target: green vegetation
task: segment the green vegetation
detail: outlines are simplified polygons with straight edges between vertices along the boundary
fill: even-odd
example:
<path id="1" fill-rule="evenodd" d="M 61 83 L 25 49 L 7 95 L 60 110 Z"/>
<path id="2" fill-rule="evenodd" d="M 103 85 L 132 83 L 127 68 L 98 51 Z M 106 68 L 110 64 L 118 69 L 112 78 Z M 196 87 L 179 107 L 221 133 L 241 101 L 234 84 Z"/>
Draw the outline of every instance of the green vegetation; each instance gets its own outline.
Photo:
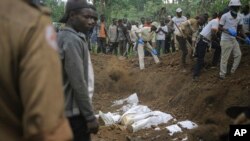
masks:
<path id="1" fill-rule="evenodd" d="M 52 17 L 51 15 L 53 22 L 58 22 L 62 17 L 64 13 L 64 5 L 65 5 L 63 1 L 61 0 L 44 0 L 46 6 L 50 8 L 52 12 Z"/>
<path id="2" fill-rule="evenodd" d="M 174 15 L 176 7 L 182 7 L 184 15 L 188 13 L 192 16 L 195 16 L 202 13 L 209 13 L 210 15 L 214 12 L 219 12 L 226 8 L 229 0 L 175 0 L 171 3 L 164 3 L 163 0 L 93 0 L 94 5 L 97 7 L 99 14 L 105 14 L 109 23 L 112 18 L 122 18 L 126 17 L 130 20 L 137 20 L 141 17 L 151 17 L 155 20 L 157 20 L 161 17 L 165 17 L 168 15 Z M 58 21 L 63 14 L 64 8 L 63 2 L 60 0 L 45 0 L 45 4 L 52 9 L 52 17 L 53 21 Z M 247 4 L 250 0 L 241 0 L 243 5 Z M 164 1 L 170 1 L 166 0 Z"/>

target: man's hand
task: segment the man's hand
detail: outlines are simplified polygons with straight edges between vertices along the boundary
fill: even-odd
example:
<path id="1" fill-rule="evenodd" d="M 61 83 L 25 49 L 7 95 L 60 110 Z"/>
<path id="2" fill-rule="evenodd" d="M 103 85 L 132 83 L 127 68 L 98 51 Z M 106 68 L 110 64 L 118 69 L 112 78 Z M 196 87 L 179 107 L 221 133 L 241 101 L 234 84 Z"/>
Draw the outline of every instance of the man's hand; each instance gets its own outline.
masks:
<path id="1" fill-rule="evenodd" d="M 138 44 L 144 44 L 143 40 L 141 39 L 143 38 L 139 38 L 138 40 Z"/>
<path id="2" fill-rule="evenodd" d="M 231 28 L 230 28 L 226 30 L 228 31 L 228 32 L 231 36 L 236 37 L 237 35 L 237 31 L 235 29 Z"/>
<path id="3" fill-rule="evenodd" d="M 94 121 L 87 122 L 87 124 L 88 132 L 91 133 L 96 134 L 98 132 L 99 128 L 99 124 L 97 120 L 97 119 L 92 120 Z"/>
<path id="4" fill-rule="evenodd" d="M 153 47 L 152 52 L 154 55 L 158 55 L 158 53 L 156 49 L 154 48 Z"/>

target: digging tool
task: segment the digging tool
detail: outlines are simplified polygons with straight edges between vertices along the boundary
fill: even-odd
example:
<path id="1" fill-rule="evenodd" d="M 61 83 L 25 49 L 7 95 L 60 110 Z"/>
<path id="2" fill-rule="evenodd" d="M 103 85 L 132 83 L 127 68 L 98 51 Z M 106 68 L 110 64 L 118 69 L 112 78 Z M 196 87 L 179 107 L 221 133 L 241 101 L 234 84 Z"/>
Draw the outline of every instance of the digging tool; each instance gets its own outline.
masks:
<path id="1" fill-rule="evenodd" d="M 240 40 L 245 42 L 245 39 L 239 36 L 235 36 L 236 38 Z M 225 31 L 222 31 L 222 32 L 232 36 L 229 32 Z"/>
<path id="2" fill-rule="evenodd" d="M 193 53 L 192 54 L 193 57 L 195 54 L 195 47 L 192 47 L 192 46 L 186 39 L 185 37 L 186 43 L 188 46 L 189 47 L 190 47 Z M 174 21 L 172 21 L 177 28 L 180 33 L 181 33 L 182 37 L 184 37 L 184 33 L 182 31 L 177 25 Z"/>

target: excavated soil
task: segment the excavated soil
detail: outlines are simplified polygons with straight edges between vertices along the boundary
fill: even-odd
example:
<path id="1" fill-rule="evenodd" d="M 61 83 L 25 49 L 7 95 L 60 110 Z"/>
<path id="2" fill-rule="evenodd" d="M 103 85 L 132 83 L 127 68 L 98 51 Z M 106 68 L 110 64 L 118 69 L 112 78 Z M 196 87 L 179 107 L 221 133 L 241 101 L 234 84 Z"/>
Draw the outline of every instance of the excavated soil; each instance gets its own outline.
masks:
<path id="1" fill-rule="evenodd" d="M 138 59 L 134 57 L 127 59 L 122 59 L 111 55 L 97 54 L 92 54 L 92 61 L 94 66 L 95 76 L 95 93 L 93 103 L 96 113 L 99 111 L 105 112 L 114 111 L 114 107 L 111 107 L 112 101 L 122 99 L 127 97 L 133 93 L 137 93 L 141 104 L 149 106 L 151 109 L 169 113 L 178 119 L 183 120 L 188 119 L 197 123 L 199 127 L 185 133 L 179 133 L 169 137 L 167 130 L 156 131 L 152 129 L 141 130 L 135 133 L 131 133 L 119 125 L 115 126 L 106 127 L 102 125 L 98 134 L 93 136 L 93 141 L 150 141 L 181 140 L 181 137 L 187 135 L 189 141 L 220 141 L 219 136 L 229 130 L 229 125 L 233 120 L 226 115 L 225 110 L 232 106 L 250 106 L 250 50 L 249 46 L 242 46 L 242 59 L 240 65 L 235 74 L 227 75 L 225 80 L 218 79 L 219 67 L 212 69 L 208 67 L 204 69 L 198 82 L 192 82 L 192 71 L 195 61 L 188 58 L 188 67 L 187 72 L 183 73 L 180 64 L 180 52 L 165 55 L 160 58 L 162 64 L 154 64 L 152 57 L 146 57 L 145 62 L 146 70 L 139 70 Z M 206 65 L 209 66 L 212 56 L 212 50 L 206 56 Z M 227 66 L 231 67 L 232 59 Z"/>

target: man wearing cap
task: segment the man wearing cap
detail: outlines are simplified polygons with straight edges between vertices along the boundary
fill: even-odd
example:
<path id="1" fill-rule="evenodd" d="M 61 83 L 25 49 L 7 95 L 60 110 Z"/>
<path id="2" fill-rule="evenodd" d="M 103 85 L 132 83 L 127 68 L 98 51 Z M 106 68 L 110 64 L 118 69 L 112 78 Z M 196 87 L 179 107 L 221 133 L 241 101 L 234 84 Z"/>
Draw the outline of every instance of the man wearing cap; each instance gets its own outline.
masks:
<path id="1" fill-rule="evenodd" d="M 231 74 L 235 73 L 236 70 L 240 62 L 242 53 L 241 52 L 238 41 L 236 39 L 237 34 L 237 30 L 239 30 L 243 37 L 245 37 L 245 42 L 250 45 L 250 39 L 245 34 L 242 27 L 243 23 L 242 17 L 238 12 L 240 8 L 241 4 L 240 0 L 231 0 L 229 3 L 230 11 L 222 15 L 221 20 L 220 18 L 219 28 L 222 32 L 220 46 L 221 44 L 221 54 L 220 71 L 219 75 L 220 79 L 225 79 L 225 78 L 227 71 L 227 64 L 231 53 L 233 53 L 234 60 L 233 65 L 230 72 Z"/>
<path id="2" fill-rule="evenodd" d="M 182 10 L 181 8 L 177 8 L 176 11 L 176 16 L 172 18 L 172 19 L 169 23 L 170 26 L 174 27 L 174 38 L 175 50 L 178 50 L 179 48 L 179 43 L 176 38 L 176 34 L 179 32 L 177 26 L 178 26 L 183 22 L 187 20 L 188 19 L 184 16 L 182 16 Z"/>
<path id="3" fill-rule="evenodd" d="M 146 26 L 136 32 L 137 33 L 139 37 L 138 44 L 138 49 L 139 65 L 141 70 L 143 70 L 145 68 L 144 61 L 144 48 L 145 46 L 147 50 L 148 49 L 151 54 L 152 55 L 155 62 L 157 65 L 160 62 L 157 56 L 157 52 L 155 48 L 156 40 L 156 32 L 158 25 L 156 22 L 153 22 L 151 25 L 151 27 L 148 27 Z M 150 41 L 154 47 L 154 48 L 150 45 Z"/>
<path id="4" fill-rule="evenodd" d="M 64 89 L 66 101 L 65 110 L 74 134 L 74 141 L 91 141 L 90 134 L 93 133 L 97 133 L 99 126 L 92 107 L 91 97 L 94 89 L 89 87 L 93 87 L 94 79 L 94 75 L 86 38 L 86 33 L 92 28 L 95 23 L 95 19 L 97 18 L 90 9 L 89 6 L 85 0 L 69 0 L 66 4 L 66 12 L 64 16 L 61 21 L 66 24 L 65 28 L 61 29 L 58 34 L 58 41 L 60 49 L 60 54 L 63 67 Z"/>
<path id="5" fill-rule="evenodd" d="M 72 138 L 71 130 L 67 119 L 64 114 L 64 101 L 61 71 L 61 64 L 58 55 L 58 47 L 56 41 L 56 35 L 50 19 L 48 11 L 44 11 L 44 9 L 30 0 L 0 0 L 0 18 L 1 16 L 0 29 L 0 63 L 1 65 L 0 74 L 0 141 L 70 141 Z"/>

